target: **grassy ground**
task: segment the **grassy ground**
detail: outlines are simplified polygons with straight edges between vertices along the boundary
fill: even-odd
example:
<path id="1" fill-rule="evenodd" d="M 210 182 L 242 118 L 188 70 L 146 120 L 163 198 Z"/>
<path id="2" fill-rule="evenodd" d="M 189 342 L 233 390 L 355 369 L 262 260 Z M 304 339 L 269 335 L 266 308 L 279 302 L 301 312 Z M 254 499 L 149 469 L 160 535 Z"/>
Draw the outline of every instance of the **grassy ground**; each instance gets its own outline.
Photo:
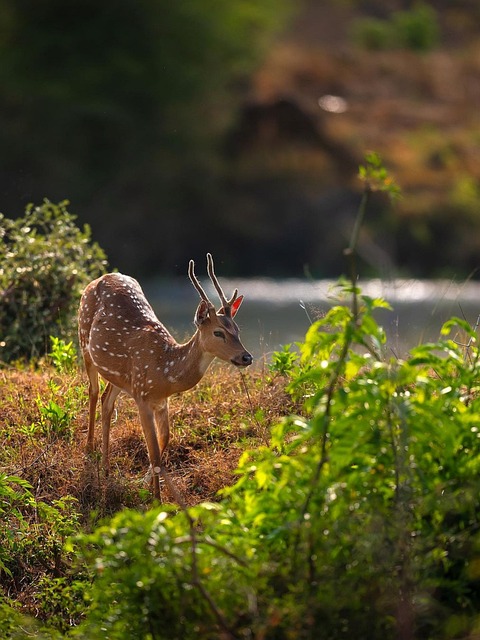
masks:
<path id="1" fill-rule="evenodd" d="M 51 578 L 70 580 L 70 561 L 61 550 L 66 537 L 79 530 L 88 530 L 99 520 L 125 507 L 144 510 L 154 504 L 150 488 L 143 480 L 150 464 L 134 401 L 123 393 L 119 398 L 111 432 L 111 474 L 107 481 L 102 475 L 100 446 L 101 430 L 97 424 L 96 451 L 88 456 L 84 453 L 88 415 L 88 391 L 85 376 L 81 370 L 60 374 L 51 366 L 37 369 L 3 368 L 0 372 L 0 475 L 17 476 L 31 484 L 34 501 L 24 503 L 19 489 L 18 499 L 2 493 L 0 484 L 0 511 L 4 525 L 0 533 L 5 546 L 0 556 L 0 593 L 19 605 L 22 611 L 39 618 L 50 619 L 55 612 L 55 605 L 45 593 Z M 203 380 L 194 390 L 170 399 L 172 435 L 165 462 L 170 477 L 188 505 L 218 499 L 217 492 L 234 481 L 237 464 L 243 450 L 267 443 L 271 425 L 292 408 L 291 400 L 285 393 L 285 381 L 264 371 L 242 373 L 220 364 L 211 368 Z M 175 502 L 163 484 L 162 497 L 164 502 Z M 7 561 L 10 573 L 2 570 L 2 559 Z M 66 623 L 61 616 L 54 623 L 61 627 Z M 53 505 L 53 511 L 48 512 L 48 505 Z"/>
<path id="2" fill-rule="evenodd" d="M 47 367 L 37 370 L 4 369 L 0 371 L 0 472 L 19 476 L 31 483 L 37 498 L 48 502 L 69 495 L 77 499 L 80 511 L 87 520 L 93 508 L 100 514 L 111 513 L 123 507 L 140 507 L 151 503 L 152 498 L 148 487 L 143 481 L 149 465 L 146 447 L 133 400 L 122 394 L 119 398 L 111 432 L 111 474 L 107 482 L 101 474 L 100 426 L 97 425 L 97 452 L 87 457 L 84 452 L 88 414 L 88 392 L 85 377 L 81 371 L 60 375 L 52 368 Z M 214 499 L 218 490 L 232 482 L 236 465 L 243 450 L 267 442 L 270 425 L 291 407 L 285 392 L 283 380 L 259 371 L 245 374 L 220 364 L 211 368 L 203 380 L 194 390 L 172 398 L 170 402 L 172 437 L 166 457 L 166 467 L 188 504 Z M 164 488 L 164 500 L 171 500 Z"/>

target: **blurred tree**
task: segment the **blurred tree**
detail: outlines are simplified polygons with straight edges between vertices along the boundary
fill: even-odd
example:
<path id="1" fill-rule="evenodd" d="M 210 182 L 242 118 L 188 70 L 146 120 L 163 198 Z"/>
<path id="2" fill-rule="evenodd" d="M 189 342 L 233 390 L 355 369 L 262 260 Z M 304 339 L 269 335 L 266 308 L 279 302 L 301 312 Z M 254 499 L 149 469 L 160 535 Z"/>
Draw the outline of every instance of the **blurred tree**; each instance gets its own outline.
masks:
<path id="1" fill-rule="evenodd" d="M 19 214 L 28 200 L 70 198 L 81 219 L 89 221 L 116 265 L 120 248 L 127 262 L 136 260 L 139 268 L 149 268 L 154 244 L 160 233 L 170 252 L 189 226 L 192 197 L 185 193 L 185 186 L 191 185 L 196 196 L 195 181 L 206 190 L 214 158 L 215 136 L 226 125 L 232 105 L 232 91 L 250 71 L 285 16 L 289 0 L 234 0 L 184 0 L 167 4 L 156 0 L 73 0 L 67 3 L 56 0 L 0 0 L 0 146 L 4 151 L 0 160 L 0 204 Z M 155 251 L 156 268 L 162 265 L 162 257 Z M 139 258 L 138 241 L 143 247 Z"/>

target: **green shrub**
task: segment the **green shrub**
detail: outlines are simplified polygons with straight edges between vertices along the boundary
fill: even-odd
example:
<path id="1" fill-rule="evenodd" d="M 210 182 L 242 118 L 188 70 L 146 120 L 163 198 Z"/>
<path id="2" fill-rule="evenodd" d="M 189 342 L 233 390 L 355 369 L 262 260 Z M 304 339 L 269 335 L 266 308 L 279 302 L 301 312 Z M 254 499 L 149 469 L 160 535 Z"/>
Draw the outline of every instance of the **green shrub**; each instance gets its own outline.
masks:
<path id="1" fill-rule="evenodd" d="M 479 608 L 480 510 L 477 497 L 480 490 L 480 356 L 474 332 L 461 319 L 446 323 L 439 343 L 418 346 L 403 360 L 386 357 L 386 336 L 374 319 L 375 310 L 386 305 L 350 289 L 353 305 L 339 304 L 309 329 L 295 370 L 290 370 L 292 392 L 305 398 L 305 416 L 290 416 L 274 428 L 270 446 L 244 453 L 238 467 L 239 482 L 225 491 L 220 504 L 202 505 L 177 514 L 159 508 L 145 513 L 122 512 L 81 542 L 95 577 L 91 594 L 93 605 L 79 628 L 79 637 L 144 638 L 250 637 L 255 638 L 364 638 L 386 640 L 397 637 L 447 638 L 466 637 L 474 631 Z"/>
<path id="2" fill-rule="evenodd" d="M 36 499 L 29 484 L 19 477 L 0 474 L 0 586 L 12 588 L 20 576 L 24 585 L 37 580 L 39 573 L 46 572 L 52 575 L 59 575 L 66 559 L 63 548 L 66 538 L 77 532 L 78 516 L 74 508 L 75 500 L 69 496 L 57 500 L 51 505 Z"/>
<path id="3" fill-rule="evenodd" d="M 280 375 L 287 376 L 293 375 L 298 358 L 298 353 L 295 352 L 291 344 L 285 344 L 280 351 L 275 351 L 272 355 L 270 367 L 271 371 Z"/>
<path id="4" fill-rule="evenodd" d="M 48 351 L 50 336 L 65 336 L 72 337 L 76 334 L 75 327 L 76 307 L 82 288 L 92 279 L 104 272 L 106 264 L 105 255 L 98 245 L 92 242 L 90 230 L 86 225 L 82 231 L 75 225 L 75 216 L 67 211 L 67 201 L 56 205 L 45 200 L 43 204 L 36 207 L 29 205 L 24 216 L 13 221 L 0 214 L 0 360 L 11 361 L 42 356 Z"/>
<path id="5" fill-rule="evenodd" d="M 33 495 L 31 486 L 19 477 L 0 474 L 0 637 L 5 640 L 25 638 L 56 638 L 61 636 L 51 626 L 47 629 L 13 608 L 13 604 L 2 599 L 2 593 L 13 594 L 19 590 L 35 593 L 37 600 L 37 609 L 48 623 L 64 631 L 74 622 L 78 621 L 83 611 L 84 601 L 81 574 L 69 574 L 69 567 L 74 556 L 72 549 L 65 549 L 66 539 L 78 531 L 78 516 L 74 508 L 75 499 L 66 497 L 55 501 L 51 505 L 39 500 Z"/>

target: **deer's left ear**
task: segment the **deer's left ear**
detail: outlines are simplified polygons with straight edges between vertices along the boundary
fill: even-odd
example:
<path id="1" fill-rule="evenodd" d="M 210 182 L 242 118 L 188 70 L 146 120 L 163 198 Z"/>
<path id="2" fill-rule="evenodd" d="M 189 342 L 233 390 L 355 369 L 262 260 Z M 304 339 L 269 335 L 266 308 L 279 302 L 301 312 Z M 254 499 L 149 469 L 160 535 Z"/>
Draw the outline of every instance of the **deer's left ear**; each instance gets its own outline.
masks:
<path id="1" fill-rule="evenodd" d="M 233 303 L 231 306 L 231 317 L 234 318 L 243 301 L 244 297 L 243 295 L 240 295 Z"/>
<path id="2" fill-rule="evenodd" d="M 206 301 L 202 300 L 199 304 L 196 311 L 195 315 L 194 322 L 197 327 L 201 326 L 209 317 L 209 306 Z"/>

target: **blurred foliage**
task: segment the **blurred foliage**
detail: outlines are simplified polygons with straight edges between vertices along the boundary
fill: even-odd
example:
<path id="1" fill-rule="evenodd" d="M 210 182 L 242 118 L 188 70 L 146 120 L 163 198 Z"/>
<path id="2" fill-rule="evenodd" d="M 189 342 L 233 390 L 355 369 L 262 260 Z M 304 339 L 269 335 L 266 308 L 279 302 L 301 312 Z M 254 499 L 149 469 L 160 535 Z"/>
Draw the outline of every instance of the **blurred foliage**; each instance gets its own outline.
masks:
<path id="1" fill-rule="evenodd" d="M 91 238 L 89 226 L 81 230 L 75 225 L 75 216 L 67 211 L 67 201 L 56 205 L 46 200 L 41 206 L 28 205 L 24 217 L 12 220 L 0 215 L 0 360 L 11 361 L 42 356 L 48 351 L 50 336 L 76 336 L 76 312 L 81 291 L 90 281 L 105 271 L 106 261 L 104 252 Z"/>
<path id="2" fill-rule="evenodd" d="M 82 220 L 91 221 L 104 247 L 143 267 L 161 267 L 164 260 L 177 259 L 183 242 L 187 245 L 198 232 L 198 225 L 189 232 L 193 215 L 209 197 L 209 186 L 215 178 L 216 150 L 219 135 L 231 117 L 235 92 L 258 61 L 274 33 L 283 23 L 289 0 L 267 0 L 261 3 L 250 0 L 190 0 L 162 4 L 158 0 L 76 1 L 0 0 L 1 25 L 0 34 L 0 147 L 9 150 L 0 160 L 0 186 L 6 206 L 17 206 L 22 197 L 35 202 L 47 195 L 52 201 L 68 197 L 83 214 Z M 162 252 L 158 251 L 158 232 L 170 239 Z"/>
<path id="3" fill-rule="evenodd" d="M 392 201 L 401 196 L 401 190 L 384 165 L 381 156 L 376 152 L 370 151 L 365 154 L 365 163 L 359 166 L 359 178 L 364 184 L 365 191 L 380 191 L 388 194 Z"/>
<path id="4" fill-rule="evenodd" d="M 21 613 L 21 608 L 13 602 L 10 602 L 0 594 L 0 631 L 4 640 L 26 640 L 26 638 L 34 638 L 37 640 L 60 640 L 62 634 L 51 627 L 44 627 L 31 618 Z"/>

